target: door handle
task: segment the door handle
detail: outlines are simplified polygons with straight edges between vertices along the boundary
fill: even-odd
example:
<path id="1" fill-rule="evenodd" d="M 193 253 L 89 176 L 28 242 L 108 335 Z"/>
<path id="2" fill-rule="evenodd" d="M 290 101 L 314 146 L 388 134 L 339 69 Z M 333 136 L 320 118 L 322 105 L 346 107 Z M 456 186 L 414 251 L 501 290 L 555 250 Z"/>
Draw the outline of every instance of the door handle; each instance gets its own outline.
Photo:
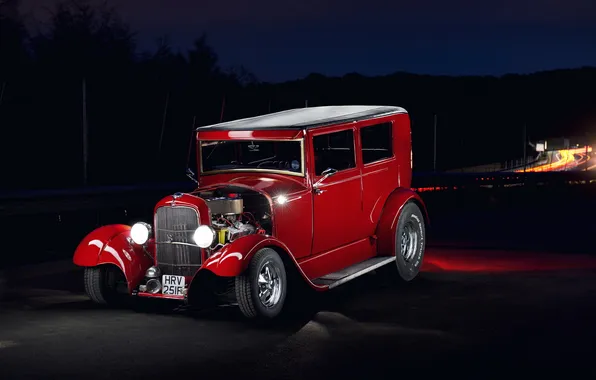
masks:
<path id="1" fill-rule="evenodd" d="M 315 194 L 318 195 L 322 194 L 325 190 L 322 190 L 318 188 L 315 188 L 314 191 Z"/>

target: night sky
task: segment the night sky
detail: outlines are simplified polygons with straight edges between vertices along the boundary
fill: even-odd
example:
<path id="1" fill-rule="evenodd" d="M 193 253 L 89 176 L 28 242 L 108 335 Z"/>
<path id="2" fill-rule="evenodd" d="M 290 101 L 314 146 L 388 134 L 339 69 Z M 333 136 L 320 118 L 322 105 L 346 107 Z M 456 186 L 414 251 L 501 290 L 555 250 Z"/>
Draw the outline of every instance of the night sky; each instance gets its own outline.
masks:
<path id="1" fill-rule="evenodd" d="M 243 64 L 261 80 L 278 81 L 297 79 L 313 72 L 329 75 L 340 75 L 350 72 L 374 75 L 403 71 L 425 74 L 445 74 L 449 75 L 523 73 L 552 69 L 596 65 L 596 0 L 415 0 L 304 0 L 300 1 L 248 0 L 207 1 L 193 0 L 111 0 L 125 20 L 138 32 L 138 44 L 145 49 L 153 48 L 155 37 L 168 34 L 174 46 L 184 48 L 205 30 L 223 65 Z M 41 15 L 41 7 L 51 4 L 53 0 L 23 0 L 23 9 Z"/>

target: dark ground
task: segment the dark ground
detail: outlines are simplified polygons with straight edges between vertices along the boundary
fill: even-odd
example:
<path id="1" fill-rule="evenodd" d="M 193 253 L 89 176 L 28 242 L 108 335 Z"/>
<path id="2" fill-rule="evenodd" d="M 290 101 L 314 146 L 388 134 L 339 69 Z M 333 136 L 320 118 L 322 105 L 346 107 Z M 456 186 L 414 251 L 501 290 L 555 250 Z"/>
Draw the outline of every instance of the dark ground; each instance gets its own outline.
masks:
<path id="1" fill-rule="evenodd" d="M 110 379 L 194 375 L 199 377 L 279 379 L 360 378 L 384 375 L 395 377 L 405 375 L 428 378 L 438 375 L 471 378 L 560 375 L 596 375 L 593 365 L 596 312 L 596 258 L 570 255 L 541 255 L 525 253 L 429 249 L 424 273 L 414 282 L 406 284 L 393 283 L 375 274 L 365 276 L 331 292 L 312 296 L 292 305 L 293 313 L 271 326 L 254 325 L 244 320 L 235 306 L 202 311 L 173 311 L 170 305 L 159 307 L 147 303 L 124 309 L 107 309 L 94 305 L 81 295 L 80 271 L 71 271 L 22 281 L 26 286 L 11 281 L 13 288 L 0 315 L 0 378 Z"/>

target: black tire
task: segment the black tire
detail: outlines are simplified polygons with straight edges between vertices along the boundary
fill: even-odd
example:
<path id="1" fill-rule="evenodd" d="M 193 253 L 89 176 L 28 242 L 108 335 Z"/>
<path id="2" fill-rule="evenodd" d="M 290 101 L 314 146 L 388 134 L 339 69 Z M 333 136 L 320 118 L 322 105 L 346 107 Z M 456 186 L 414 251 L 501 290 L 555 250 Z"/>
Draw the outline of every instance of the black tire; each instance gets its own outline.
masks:
<path id="1" fill-rule="evenodd" d="M 235 289 L 237 302 L 242 313 L 248 318 L 260 318 L 271 319 L 277 317 L 282 311 L 286 297 L 287 291 L 287 276 L 284 264 L 282 260 L 275 250 L 268 248 L 263 248 L 257 252 L 251 260 L 247 270 L 242 274 L 236 277 L 235 282 Z M 269 268 L 269 273 L 273 275 L 274 284 L 279 284 L 279 291 L 277 285 L 273 285 L 270 298 L 262 301 L 259 296 L 259 274 L 267 268 Z M 273 301 L 269 305 L 267 300 Z"/>
<path id="2" fill-rule="evenodd" d="M 398 273 L 401 279 L 405 281 L 411 281 L 418 275 L 423 261 L 426 243 L 425 224 L 421 210 L 415 203 L 409 202 L 403 208 L 399 218 L 396 230 L 395 247 L 396 262 Z M 405 252 L 402 251 L 405 246 Z"/>
<path id="3" fill-rule="evenodd" d="M 97 267 L 87 267 L 84 271 L 84 282 L 85 292 L 92 301 L 99 304 L 108 305 L 114 305 L 121 302 L 125 296 L 118 291 L 118 285 L 125 279 L 122 273 L 117 267 L 110 265 L 102 265 Z"/>

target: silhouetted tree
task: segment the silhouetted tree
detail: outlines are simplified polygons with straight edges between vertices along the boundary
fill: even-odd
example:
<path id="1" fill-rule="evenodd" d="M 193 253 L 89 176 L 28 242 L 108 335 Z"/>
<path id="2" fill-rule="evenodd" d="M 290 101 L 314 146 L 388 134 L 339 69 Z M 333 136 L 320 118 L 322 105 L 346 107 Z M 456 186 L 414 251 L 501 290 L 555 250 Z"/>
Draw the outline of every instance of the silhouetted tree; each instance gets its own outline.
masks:
<path id="1" fill-rule="evenodd" d="M 188 58 L 191 72 L 191 76 L 201 79 L 202 78 L 208 78 L 213 76 L 219 74 L 218 57 L 214 50 L 207 43 L 207 37 L 205 33 L 193 42 L 193 46 L 188 52 Z"/>
<path id="2" fill-rule="evenodd" d="M 134 34 L 130 32 L 130 28 L 119 19 L 114 9 L 109 7 L 105 4 L 93 7 L 85 1 L 75 0 L 68 0 L 57 3 L 55 8 L 51 13 L 50 21 L 46 31 L 41 32 L 33 38 L 33 48 L 38 62 L 54 68 L 58 66 L 64 71 L 75 77 L 81 78 L 100 70 L 113 69 L 120 69 L 127 66 L 133 62 L 135 50 Z"/>
<path id="3" fill-rule="evenodd" d="M 242 86 L 253 86 L 259 84 L 259 81 L 255 74 L 250 71 L 243 65 L 237 65 L 239 66 L 234 66 L 228 69 L 226 72 L 231 78 L 235 82 Z"/>
<path id="4" fill-rule="evenodd" d="M 9 78 L 19 74 L 18 68 L 27 63 L 28 59 L 27 45 L 28 35 L 18 11 L 19 0 L 10 0 L 0 3 L 0 85 L 6 82 Z"/>

